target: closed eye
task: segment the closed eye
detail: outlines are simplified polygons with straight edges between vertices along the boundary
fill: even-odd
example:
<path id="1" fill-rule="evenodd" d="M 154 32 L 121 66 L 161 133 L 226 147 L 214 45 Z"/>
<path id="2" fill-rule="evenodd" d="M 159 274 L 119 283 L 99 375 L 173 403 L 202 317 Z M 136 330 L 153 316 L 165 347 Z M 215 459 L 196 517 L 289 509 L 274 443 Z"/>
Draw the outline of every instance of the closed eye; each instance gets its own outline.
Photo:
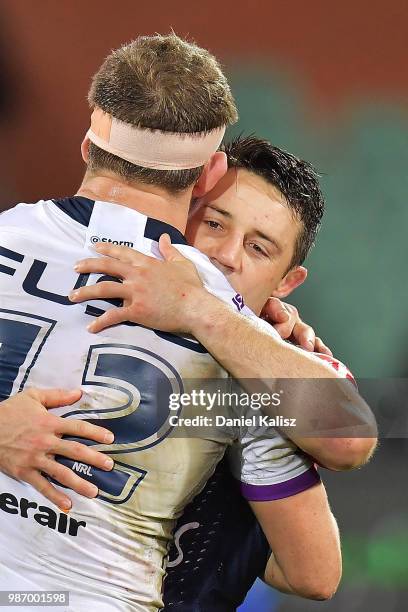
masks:
<path id="1" fill-rule="evenodd" d="M 249 243 L 249 245 L 253 250 L 256 254 L 261 255 L 259 256 L 269 257 L 269 255 L 267 251 L 261 247 L 256 243 Z"/>

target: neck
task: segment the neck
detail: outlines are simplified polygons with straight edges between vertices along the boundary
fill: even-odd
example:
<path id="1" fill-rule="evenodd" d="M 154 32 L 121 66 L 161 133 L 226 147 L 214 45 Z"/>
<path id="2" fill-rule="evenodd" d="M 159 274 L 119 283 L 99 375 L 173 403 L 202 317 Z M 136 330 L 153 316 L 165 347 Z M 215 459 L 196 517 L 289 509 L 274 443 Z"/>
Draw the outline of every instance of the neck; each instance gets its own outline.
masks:
<path id="1" fill-rule="evenodd" d="M 129 185 L 112 173 L 93 175 L 87 172 L 76 195 L 86 197 L 91 199 L 119 204 L 133 209 L 152 218 L 162 221 L 176 228 L 184 234 L 186 227 L 188 212 L 192 195 L 192 188 L 173 196 L 161 188 L 140 183 Z"/>

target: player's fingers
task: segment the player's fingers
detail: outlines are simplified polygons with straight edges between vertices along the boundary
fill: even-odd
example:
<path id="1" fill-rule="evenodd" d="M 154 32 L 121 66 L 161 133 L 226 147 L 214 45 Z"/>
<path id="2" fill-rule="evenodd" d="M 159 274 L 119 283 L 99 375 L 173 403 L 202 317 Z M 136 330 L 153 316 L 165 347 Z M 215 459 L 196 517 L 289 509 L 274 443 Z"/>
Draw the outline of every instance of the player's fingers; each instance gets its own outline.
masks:
<path id="1" fill-rule="evenodd" d="M 93 322 L 88 325 L 87 329 L 92 333 L 97 333 L 108 327 L 119 324 L 123 322 L 128 320 L 128 307 L 119 307 L 107 310 L 104 314 L 96 318 Z"/>
<path id="2" fill-rule="evenodd" d="M 93 285 L 82 287 L 71 292 L 68 297 L 73 302 L 77 303 L 87 301 L 102 299 L 109 299 L 118 298 L 124 300 L 130 298 L 130 291 L 128 286 L 114 281 L 103 281 Z"/>
<path id="3" fill-rule="evenodd" d="M 114 434 L 107 429 L 83 420 L 59 417 L 57 426 L 56 433 L 91 440 L 103 444 L 111 444 L 114 440 Z"/>
<path id="4" fill-rule="evenodd" d="M 75 271 L 79 273 L 99 273 L 111 276 L 117 278 L 125 278 L 130 274 L 132 267 L 128 263 L 106 257 L 97 257 L 93 258 L 88 258 L 77 261 L 74 267 Z"/>
<path id="5" fill-rule="evenodd" d="M 149 257 L 146 255 L 129 247 L 121 245 L 116 245 L 103 243 L 95 244 L 94 248 L 98 253 L 110 258 L 117 260 L 121 262 L 133 265 L 142 265 Z"/>
<path id="6" fill-rule="evenodd" d="M 277 298 L 272 298 L 268 299 L 262 311 L 262 314 L 267 317 L 272 324 L 277 323 L 284 323 L 288 321 L 290 317 L 290 313 L 289 310 L 283 302 Z"/>
<path id="7" fill-rule="evenodd" d="M 81 463 L 84 463 L 109 472 L 113 467 L 114 463 L 112 459 L 101 452 L 97 451 L 92 448 L 80 443 L 80 442 L 63 439 L 58 439 L 52 449 L 52 453 L 56 455 L 60 455 L 64 457 L 72 459 Z"/>
<path id="8" fill-rule="evenodd" d="M 275 312 L 272 316 L 268 314 L 268 319 L 273 323 L 285 323 L 289 321 L 290 316 L 288 312 L 284 309 L 280 309 Z"/>
<path id="9" fill-rule="evenodd" d="M 27 395 L 29 395 L 48 408 L 52 408 L 69 405 L 73 404 L 81 398 L 82 394 L 81 389 L 68 390 L 56 388 L 46 389 L 35 389 L 27 389 Z"/>
<path id="10" fill-rule="evenodd" d="M 162 234 L 159 239 L 159 249 L 161 254 L 166 261 L 182 261 L 187 259 L 182 256 L 176 248 L 172 245 L 170 236 L 167 234 Z"/>
<path id="11" fill-rule="evenodd" d="M 327 347 L 319 337 L 316 337 L 315 346 L 315 352 L 316 352 L 328 355 L 328 356 L 333 357 L 333 354 L 329 347 Z"/>
<path id="12" fill-rule="evenodd" d="M 292 334 L 294 342 L 306 350 L 312 352 L 315 350 L 315 333 L 312 327 L 301 321 L 298 321 L 295 325 L 293 329 Z"/>
<path id="13" fill-rule="evenodd" d="M 286 321 L 288 322 L 273 325 L 274 328 L 279 334 L 282 339 L 287 339 L 291 336 L 292 332 L 293 326 L 290 321 Z"/>
<path id="14" fill-rule="evenodd" d="M 98 493 L 98 487 L 92 483 L 85 480 L 79 476 L 69 468 L 53 459 L 49 458 L 45 458 L 43 463 L 40 468 L 42 472 L 49 476 L 58 483 L 70 489 L 83 496 L 90 498 L 96 497 Z"/>
<path id="15" fill-rule="evenodd" d="M 274 328 L 280 334 L 282 338 L 286 339 L 291 337 L 294 328 L 296 324 L 299 320 L 298 312 L 296 308 L 292 306 L 284 304 L 278 300 L 278 301 L 283 309 L 287 314 L 286 320 L 282 321 L 284 322 L 274 324 Z M 275 315 L 276 317 L 278 312 L 277 305 L 275 305 L 276 310 Z M 286 319 L 283 315 L 281 318 Z"/>
<path id="16" fill-rule="evenodd" d="M 53 485 L 38 471 L 34 471 L 26 481 L 30 484 L 41 494 L 51 502 L 65 512 L 69 511 L 72 507 L 72 502 L 69 496 L 62 492 Z"/>

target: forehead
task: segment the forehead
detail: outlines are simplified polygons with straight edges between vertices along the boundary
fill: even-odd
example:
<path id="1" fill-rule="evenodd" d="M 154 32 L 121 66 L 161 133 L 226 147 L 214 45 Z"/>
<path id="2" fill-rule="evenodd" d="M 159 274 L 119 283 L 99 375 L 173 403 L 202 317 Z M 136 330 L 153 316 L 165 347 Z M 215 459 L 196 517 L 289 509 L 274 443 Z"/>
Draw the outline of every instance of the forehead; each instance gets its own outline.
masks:
<path id="1" fill-rule="evenodd" d="M 216 185 L 213 190 L 206 195 L 206 199 L 211 200 L 222 198 L 226 201 L 230 199 L 234 200 L 242 198 L 252 198 L 257 197 L 257 201 L 269 199 L 285 204 L 285 198 L 275 186 L 269 183 L 263 178 L 245 169 L 230 168 L 224 176 Z"/>
<path id="2" fill-rule="evenodd" d="M 272 227 L 277 231 L 287 232 L 291 227 L 295 235 L 300 227 L 300 223 L 288 206 L 284 197 L 280 191 L 261 177 L 243 169 L 237 169 L 231 168 L 219 182 L 212 191 L 207 194 L 201 201 L 204 206 L 214 207 L 227 213 L 231 220 L 246 227 L 260 230 Z"/>

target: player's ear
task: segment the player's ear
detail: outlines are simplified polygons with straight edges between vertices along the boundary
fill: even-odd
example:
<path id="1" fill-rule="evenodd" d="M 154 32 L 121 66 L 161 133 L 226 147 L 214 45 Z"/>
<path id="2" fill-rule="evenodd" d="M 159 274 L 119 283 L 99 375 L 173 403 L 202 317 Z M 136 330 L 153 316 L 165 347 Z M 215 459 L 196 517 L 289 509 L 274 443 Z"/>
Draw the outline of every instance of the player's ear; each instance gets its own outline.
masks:
<path id="1" fill-rule="evenodd" d="M 283 278 L 280 282 L 278 286 L 272 293 L 272 297 L 283 298 L 287 297 L 290 293 L 299 286 L 306 280 L 307 276 L 307 269 L 302 266 L 296 266 L 289 271 Z"/>
<path id="2" fill-rule="evenodd" d="M 81 144 L 81 151 L 82 157 L 85 163 L 88 164 L 89 156 L 89 147 L 90 139 L 87 137 L 85 137 Z"/>
<path id="3" fill-rule="evenodd" d="M 193 197 L 202 197 L 207 193 L 212 190 L 218 181 L 226 174 L 228 167 L 226 153 L 218 151 L 212 155 L 210 159 L 204 167 L 200 176 L 193 189 L 192 193 Z"/>

